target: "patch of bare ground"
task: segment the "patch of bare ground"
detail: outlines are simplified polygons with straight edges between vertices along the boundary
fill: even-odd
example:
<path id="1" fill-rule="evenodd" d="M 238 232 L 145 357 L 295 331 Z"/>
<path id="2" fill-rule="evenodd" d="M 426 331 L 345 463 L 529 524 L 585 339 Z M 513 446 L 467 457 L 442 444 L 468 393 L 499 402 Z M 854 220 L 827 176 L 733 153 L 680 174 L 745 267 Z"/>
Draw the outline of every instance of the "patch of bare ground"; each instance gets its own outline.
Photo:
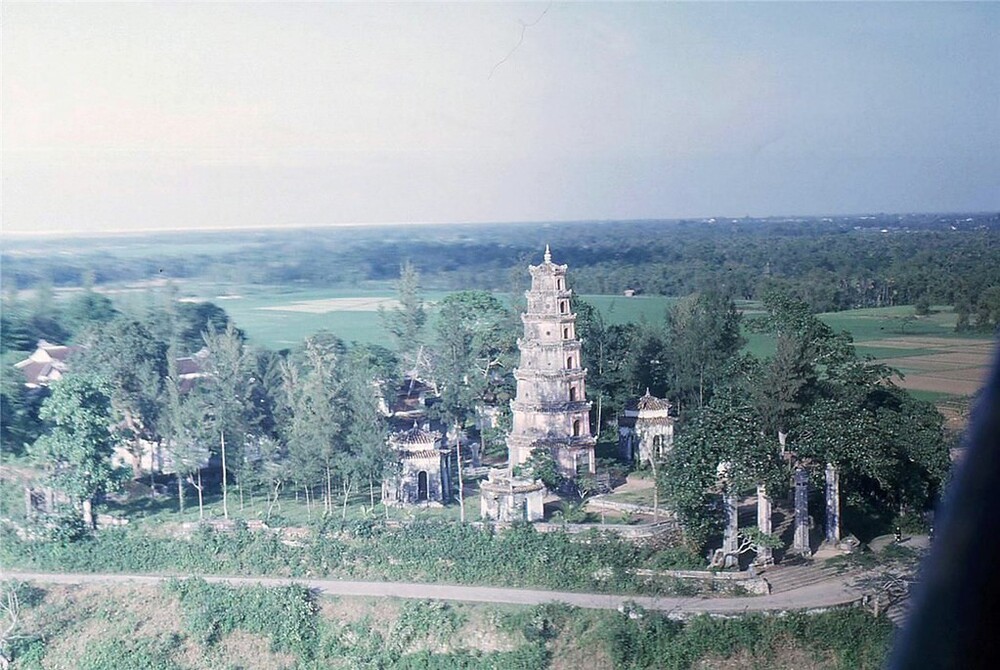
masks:
<path id="1" fill-rule="evenodd" d="M 838 668 L 837 660 L 829 653 L 822 654 L 804 649 L 790 639 L 783 643 L 775 644 L 772 652 L 764 656 L 755 655 L 744 649 L 729 657 L 714 655 L 707 656 L 699 660 L 693 667 L 702 670 L 827 670 Z"/>
<path id="2" fill-rule="evenodd" d="M 946 379 L 929 375 L 919 375 L 909 374 L 902 380 L 895 379 L 894 382 L 906 389 L 930 391 L 955 395 L 974 395 L 983 385 L 981 380 L 960 380 Z"/>
<path id="3" fill-rule="evenodd" d="M 265 636 L 252 634 L 241 631 L 235 631 L 222 639 L 216 646 L 212 654 L 213 658 L 207 660 L 201 667 L 209 668 L 224 667 L 230 667 L 234 660 L 238 661 L 238 666 L 246 670 L 275 670 L 295 667 L 297 662 L 295 656 L 285 653 L 278 653 L 271 650 L 271 641 Z"/>
<path id="4" fill-rule="evenodd" d="M 88 646 L 95 641 L 113 637 L 128 638 L 156 638 L 180 632 L 181 616 L 179 605 L 156 587 L 111 587 L 100 585 L 78 586 L 46 586 L 46 594 L 42 604 L 28 612 L 24 619 L 25 630 L 39 633 L 48 641 L 45 658 L 45 667 L 54 669 L 75 668 Z"/>
<path id="5" fill-rule="evenodd" d="M 398 620 L 401 607 L 401 601 L 390 599 L 358 598 L 342 597 L 325 597 L 319 600 L 320 615 L 324 620 L 341 625 L 348 624 L 368 618 L 371 629 L 377 631 L 384 636 L 389 635 L 393 624 Z"/>
<path id="6" fill-rule="evenodd" d="M 604 648 L 596 644 L 582 644 L 579 638 L 570 631 L 563 631 L 558 637 L 549 642 L 549 649 L 551 653 L 551 670 L 577 670 L 583 668 L 590 670 L 611 670 L 616 666 Z"/>
<path id="7" fill-rule="evenodd" d="M 653 487 L 653 480 L 650 478 L 640 477 L 630 473 L 626 478 L 626 482 L 614 490 L 615 493 L 634 491 L 640 491 L 654 488 Z"/>
<path id="8" fill-rule="evenodd" d="M 478 650 L 484 652 L 500 652 L 511 651 L 519 647 L 523 642 L 510 634 L 499 629 L 495 623 L 496 612 L 490 609 L 466 608 L 467 619 L 463 626 L 453 635 L 453 641 L 460 641 L 459 645 L 451 645 L 456 648 L 462 648 Z"/>

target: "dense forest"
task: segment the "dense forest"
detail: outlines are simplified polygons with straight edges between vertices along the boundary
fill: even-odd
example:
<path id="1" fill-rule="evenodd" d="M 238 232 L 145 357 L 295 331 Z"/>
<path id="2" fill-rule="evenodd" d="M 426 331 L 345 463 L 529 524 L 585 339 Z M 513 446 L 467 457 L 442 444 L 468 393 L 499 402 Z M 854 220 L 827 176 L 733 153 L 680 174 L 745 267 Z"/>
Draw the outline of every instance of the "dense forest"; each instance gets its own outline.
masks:
<path id="1" fill-rule="evenodd" d="M 521 288 L 524 268 L 547 242 L 571 268 L 574 290 L 584 294 L 617 294 L 629 288 L 640 293 L 683 296 L 715 286 L 734 299 L 758 299 L 776 285 L 792 291 L 816 312 L 905 304 L 953 304 L 964 315 L 963 324 L 988 323 L 1000 282 L 1000 214 L 886 215 L 824 218 L 715 219 L 646 221 L 424 225 L 152 234 L 64 239 L 6 239 L 1 261 L 4 287 L 79 286 L 89 274 L 98 285 L 163 279 L 325 287 L 384 287 L 398 276 L 399 265 L 408 259 L 418 268 L 425 289 L 508 291 Z"/>

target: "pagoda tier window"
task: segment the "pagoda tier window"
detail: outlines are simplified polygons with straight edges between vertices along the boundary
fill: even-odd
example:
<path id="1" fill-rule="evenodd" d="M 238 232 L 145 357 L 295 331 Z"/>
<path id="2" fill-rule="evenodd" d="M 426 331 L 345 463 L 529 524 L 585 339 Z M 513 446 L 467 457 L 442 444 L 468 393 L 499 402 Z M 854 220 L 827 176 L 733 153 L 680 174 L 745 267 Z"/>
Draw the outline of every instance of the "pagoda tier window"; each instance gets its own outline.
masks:
<path id="1" fill-rule="evenodd" d="M 563 330 L 563 339 L 570 339 L 570 331 L 569 327 L 564 327 Z"/>
<path id="2" fill-rule="evenodd" d="M 579 420 L 573 420 L 572 434 L 575 438 L 580 436 L 581 424 Z"/>
<path id="3" fill-rule="evenodd" d="M 568 305 L 566 301 L 560 301 L 559 306 L 559 310 L 561 314 L 566 314 L 568 311 Z"/>
<path id="4" fill-rule="evenodd" d="M 573 367 L 573 359 L 571 356 L 566 358 L 566 368 L 568 369 L 572 369 Z"/>
<path id="5" fill-rule="evenodd" d="M 557 279 L 556 282 L 556 286 L 557 290 L 562 290 L 563 288 L 563 280 L 561 279 Z"/>
<path id="6" fill-rule="evenodd" d="M 569 398 L 570 402 L 572 402 L 576 401 L 576 388 L 571 386 L 569 390 Z"/>

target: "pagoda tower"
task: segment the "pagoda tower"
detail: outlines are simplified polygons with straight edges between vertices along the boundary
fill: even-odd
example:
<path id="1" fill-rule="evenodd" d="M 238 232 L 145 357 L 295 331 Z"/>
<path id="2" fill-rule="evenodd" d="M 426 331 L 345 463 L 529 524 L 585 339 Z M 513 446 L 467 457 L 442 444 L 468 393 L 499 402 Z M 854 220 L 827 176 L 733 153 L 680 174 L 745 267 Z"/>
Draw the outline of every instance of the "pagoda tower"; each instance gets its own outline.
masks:
<path id="1" fill-rule="evenodd" d="M 524 463 L 537 448 L 550 449 L 561 473 L 569 477 L 595 472 L 594 450 L 596 441 L 590 431 L 589 413 L 591 405 L 586 399 L 585 380 L 587 371 L 581 367 L 581 342 L 576 338 L 575 325 L 576 315 L 571 312 L 571 293 L 566 282 L 567 266 L 554 264 L 547 244 L 542 265 L 529 266 L 532 281 L 530 290 L 526 291 L 527 311 L 521 315 L 525 334 L 518 342 L 520 353 L 520 365 L 514 372 L 517 385 L 516 397 L 511 402 L 513 425 L 507 440 L 510 468 Z"/>

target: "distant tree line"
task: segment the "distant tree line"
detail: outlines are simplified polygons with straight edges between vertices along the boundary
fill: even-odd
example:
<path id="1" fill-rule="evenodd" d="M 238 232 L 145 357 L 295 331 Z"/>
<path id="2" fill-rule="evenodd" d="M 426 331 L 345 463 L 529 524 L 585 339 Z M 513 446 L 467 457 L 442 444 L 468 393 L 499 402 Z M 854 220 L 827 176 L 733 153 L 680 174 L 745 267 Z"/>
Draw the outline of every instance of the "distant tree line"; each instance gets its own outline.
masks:
<path id="1" fill-rule="evenodd" d="M 510 291 L 524 267 L 547 242 L 572 269 L 574 289 L 579 293 L 614 294 L 626 290 L 682 297 L 711 287 L 734 299 L 757 299 L 776 286 L 796 294 L 814 312 L 917 303 L 962 305 L 970 328 L 987 327 L 997 321 L 982 297 L 989 288 L 1000 287 L 1000 214 L 843 217 L 832 219 L 725 219 L 717 221 L 655 221 L 401 227 L 245 232 L 227 233 L 224 247 L 218 233 L 187 235 L 185 245 L 166 235 L 137 238 L 127 256 L 120 256 L 121 239 L 102 243 L 100 239 L 24 243 L 3 253 L 2 277 L 5 287 L 80 286 L 89 274 L 97 284 L 171 278 L 257 284 L 335 287 L 383 286 L 395 279 L 399 265 L 409 258 L 421 274 L 425 289 Z"/>

